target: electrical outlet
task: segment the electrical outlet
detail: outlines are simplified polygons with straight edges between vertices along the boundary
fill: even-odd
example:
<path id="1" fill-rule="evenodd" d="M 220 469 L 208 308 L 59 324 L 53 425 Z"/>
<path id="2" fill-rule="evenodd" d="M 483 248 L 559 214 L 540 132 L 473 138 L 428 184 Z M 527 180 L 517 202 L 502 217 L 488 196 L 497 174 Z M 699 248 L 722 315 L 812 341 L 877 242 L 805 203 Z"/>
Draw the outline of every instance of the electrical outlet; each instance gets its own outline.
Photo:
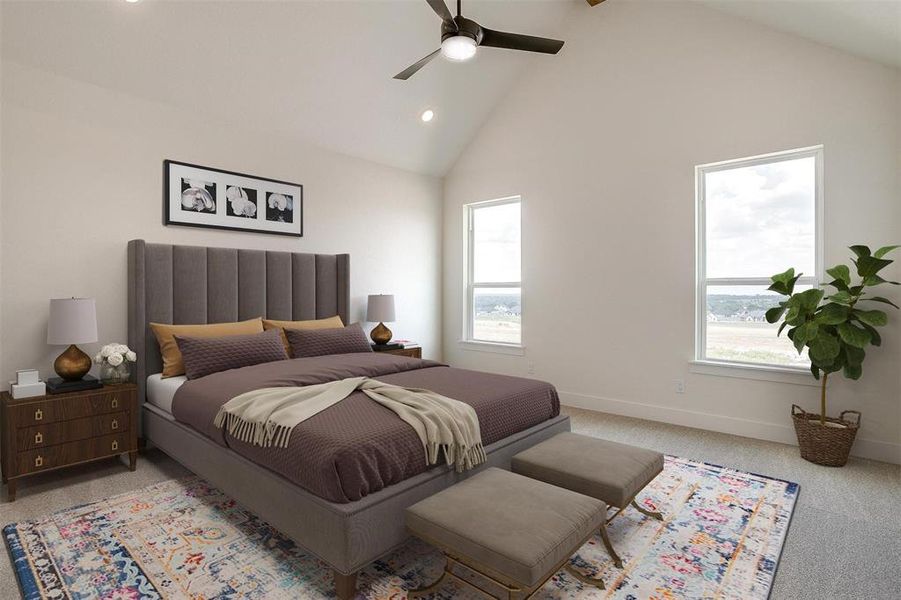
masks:
<path id="1" fill-rule="evenodd" d="M 673 380 L 673 388 L 675 393 L 679 394 L 683 394 L 685 391 L 685 385 L 684 380 L 680 379 Z"/>
<path id="2" fill-rule="evenodd" d="M 531 375 L 535 375 L 535 363 L 530 361 L 527 366 L 527 373 Z"/>

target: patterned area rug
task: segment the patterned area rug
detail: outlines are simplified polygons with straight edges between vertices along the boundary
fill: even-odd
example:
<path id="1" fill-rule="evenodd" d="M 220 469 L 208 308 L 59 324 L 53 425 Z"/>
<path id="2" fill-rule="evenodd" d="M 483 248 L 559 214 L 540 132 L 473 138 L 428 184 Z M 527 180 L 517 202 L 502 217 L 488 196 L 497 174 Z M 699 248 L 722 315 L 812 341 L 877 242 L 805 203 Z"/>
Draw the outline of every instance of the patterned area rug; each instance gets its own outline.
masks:
<path id="1" fill-rule="evenodd" d="M 198 477 L 167 482 L 91 504 L 72 508 L 39 520 L 10 524 L 3 530 L 25 598 L 179 599 L 184 598 L 332 598 L 331 575 L 327 566 L 297 549 L 288 539 Z M 584 585 L 561 569 L 535 597 L 545 599 L 636 599 L 705 598 L 765 599 L 768 595 L 798 493 L 797 484 L 668 456 L 665 469 L 639 497 L 646 507 L 662 511 L 666 518 L 662 524 L 629 507 L 610 524 L 610 537 L 625 563 L 621 570 L 612 564 L 598 535 L 584 546 L 570 562 L 582 574 L 605 579 L 607 590 Z M 406 590 L 434 580 L 443 568 L 442 556 L 425 544 L 413 540 L 396 553 L 367 567 L 359 576 L 360 599 L 393 600 L 406 597 Z M 484 600 L 459 583 L 447 582 L 431 596 L 437 599 Z"/>

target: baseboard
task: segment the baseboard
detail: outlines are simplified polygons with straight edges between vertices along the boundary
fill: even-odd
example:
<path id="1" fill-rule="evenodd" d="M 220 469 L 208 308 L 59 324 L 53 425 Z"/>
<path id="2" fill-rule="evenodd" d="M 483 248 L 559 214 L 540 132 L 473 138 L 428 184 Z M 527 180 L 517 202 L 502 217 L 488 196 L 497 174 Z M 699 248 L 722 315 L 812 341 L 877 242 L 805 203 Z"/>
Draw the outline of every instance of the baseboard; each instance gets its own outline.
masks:
<path id="1" fill-rule="evenodd" d="M 719 414 L 712 414 L 663 406 L 569 392 L 559 391 L 562 405 L 590 410 L 696 428 L 793 445 L 798 445 L 792 426 L 727 416 Z M 882 441 L 858 438 L 852 449 L 853 456 L 897 464 L 901 464 L 901 445 Z"/>

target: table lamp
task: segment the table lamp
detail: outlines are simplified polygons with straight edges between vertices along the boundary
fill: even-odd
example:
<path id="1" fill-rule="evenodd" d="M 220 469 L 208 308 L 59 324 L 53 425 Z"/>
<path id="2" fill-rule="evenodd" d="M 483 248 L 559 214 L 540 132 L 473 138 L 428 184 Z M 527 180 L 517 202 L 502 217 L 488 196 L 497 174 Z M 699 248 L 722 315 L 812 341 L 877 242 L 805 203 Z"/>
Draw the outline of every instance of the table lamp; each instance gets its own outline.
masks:
<path id="1" fill-rule="evenodd" d="M 395 321 L 395 310 L 394 295 L 380 294 L 378 295 L 368 295 L 367 319 L 370 323 L 378 321 L 378 325 L 371 331 L 370 336 L 374 343 L 381 345 L 387 344 L 391 340 L 392 334 L 391 330 L 383 324 L 386 322 L 391 322 Z"/>
<path id="2" fill-rule="evenodd" d="M 48 345 L 68 345 L 67 349 L 54 361 L 54 370 L 65 381 L 80 381 L 91 368 L 91 357 L 74 344 L 96 342 L 98 338 L 96 318 L 95 300 L 91 298 L 74 298 L 50 299 L 50 305 L 47 341 Z"/>

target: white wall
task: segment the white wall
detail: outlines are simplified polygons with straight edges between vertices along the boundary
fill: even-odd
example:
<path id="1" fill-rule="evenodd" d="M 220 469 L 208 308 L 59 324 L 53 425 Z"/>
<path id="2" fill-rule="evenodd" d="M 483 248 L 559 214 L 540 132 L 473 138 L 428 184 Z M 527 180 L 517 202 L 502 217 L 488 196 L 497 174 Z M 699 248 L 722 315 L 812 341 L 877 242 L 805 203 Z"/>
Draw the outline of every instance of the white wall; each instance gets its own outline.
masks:
<path id="1" fill-rule="evenodd" d="M 44 378 L 52 374 L 52 360 L 62 349 L 45 345 L 49 297 L 86 296 L 96 297 L 100 342 L 126 341 L 126 241 L 138 237 L 154 242 L 306 252 L 351 253 L 352 320 L 363 320 L 367 293 L 396 293 L 399 322 L 391 326 L 398 336 L 421 340 L 426 356 L 440 356 L 441 180 L 328 152 L 293 141 L 261 135 L 178 110 L 4 61 L 2 65 L 2 209 L 0 232 L 2 283 L 0 306 L 1 381 L 8 381 L 17 368 L 39 367 Z M 162 161 L 167 158 L 302 183 L 304 187 L 304 238 L 162 226 Z"/>
<path id="2" fill-rule="evenodd" d="M 901 243 L 901 186 L 898 179 L 901 90 L 900 72 L 689 3 L 611 3 L 577 14 L 565 36 L 566 46 L 554 60 L 538 60 L 500 105 L 445 180 L 444 359 L 458 365 L 524 375 L 532 362 L 536 376 L 554 382 L 568 404 L 793 443 L 789 411 L 792 402 L 813 410 L 817 405 L 817 387 L 692 374 L 694 319 L 694 165 L 819 144 L 825 144 L 826 263 L 848 260 L 847 245 Z M 523 197 L 524 357 L 467 351 L 457 343 L 462 329 L 463 204 L 517 194 Z M 855 383 L 838 378 L 830 388 L 830 410 L 862 409 L 863 425 L 854 453 L 901 462 L 901 387 L 897 373 L 901 359 L 901 314 L 895 311 L 882 348 L 869 351 L 863 379 Z M 675 395 L 673 381 L 685 379 L 686 393 Z M 897 288 L 884 292 L 899 302 Z M 897 263 L 889 275 L 901 279 Z"/>

